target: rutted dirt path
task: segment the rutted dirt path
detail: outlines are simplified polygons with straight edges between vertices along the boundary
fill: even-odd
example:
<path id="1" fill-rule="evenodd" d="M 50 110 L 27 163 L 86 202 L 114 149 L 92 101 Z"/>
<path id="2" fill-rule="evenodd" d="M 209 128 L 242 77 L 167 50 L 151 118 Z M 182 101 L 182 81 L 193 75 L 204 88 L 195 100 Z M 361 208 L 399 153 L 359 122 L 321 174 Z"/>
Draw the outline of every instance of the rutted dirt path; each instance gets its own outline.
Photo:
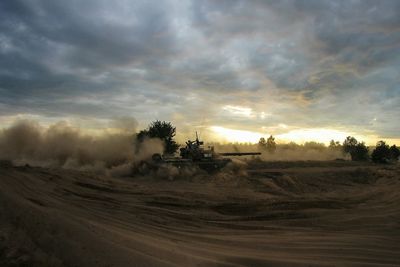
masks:
<path id="1" fill-rule="evenodd" d="M 113 178 L 101 177 L 88 173 L 73 171 L 25 167 L 4 167 L 0 169 L 0 265 L 11 266 L 25 265 L 30 266 L 329 266 L 400 266 L 400 170 L 394 166 L 336 166 L 286 166 L 260 165 L 249 167 L 248 176 L 225 174 L 210 176 L 205 175 L 170 181 L 147 177 L 133 178 Z"/>

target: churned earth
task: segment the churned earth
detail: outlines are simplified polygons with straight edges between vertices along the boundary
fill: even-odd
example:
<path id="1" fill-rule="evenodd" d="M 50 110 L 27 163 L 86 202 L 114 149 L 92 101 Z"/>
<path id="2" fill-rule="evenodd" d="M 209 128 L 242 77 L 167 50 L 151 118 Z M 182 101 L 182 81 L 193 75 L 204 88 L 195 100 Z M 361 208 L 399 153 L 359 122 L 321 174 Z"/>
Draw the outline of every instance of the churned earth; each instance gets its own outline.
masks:
<path id="1" fill-rule="evenodd" d="M 182 175 L 173 179 L 158 178 L 151 175 L 119 178 L 102 176 L 87 172 L 24 166 L 16 167 L 2 162 L 0 169 L 0 266 L 400 266 L 400 168 L 396 165 L 359 164 L 350 162 L 255 162 L 247 162 L 246 170 L 238 172 L 227 171 L 211 174 L 202 173 Z"/>

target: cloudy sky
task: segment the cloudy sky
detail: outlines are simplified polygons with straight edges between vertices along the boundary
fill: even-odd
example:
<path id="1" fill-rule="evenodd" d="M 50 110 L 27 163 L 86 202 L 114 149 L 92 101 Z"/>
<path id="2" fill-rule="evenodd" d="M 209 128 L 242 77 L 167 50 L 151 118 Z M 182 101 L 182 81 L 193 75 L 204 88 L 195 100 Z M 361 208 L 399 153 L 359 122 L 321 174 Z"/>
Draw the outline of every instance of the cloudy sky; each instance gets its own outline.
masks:
<path id="1" fill-rule="evenodd" d="M 298 1 L 146 1 L 70 0 L 66 1 L 42 0 L 1 0 L 0 8 L 0 127 L 6 127 L 16 119 L 29 118 L 48 124 L 63 120 L 85 129 L 92 130 L 107 127 L 114 118 L 134 117 L 142 128 L 155 119 L 172 121 L 177 127 L 179 138 L 184 138 L 196 129 L 207 135 L 230 141 L 253 141 L 264 135 L 272 134 L 281 140 L 291 139 L 298 141 L 313 139 L 323 141 L 351 134 L 372 143 L 381 138 L 395 142 L 400 141 L 400 0 L 331 1 L 312 0 Z"/>

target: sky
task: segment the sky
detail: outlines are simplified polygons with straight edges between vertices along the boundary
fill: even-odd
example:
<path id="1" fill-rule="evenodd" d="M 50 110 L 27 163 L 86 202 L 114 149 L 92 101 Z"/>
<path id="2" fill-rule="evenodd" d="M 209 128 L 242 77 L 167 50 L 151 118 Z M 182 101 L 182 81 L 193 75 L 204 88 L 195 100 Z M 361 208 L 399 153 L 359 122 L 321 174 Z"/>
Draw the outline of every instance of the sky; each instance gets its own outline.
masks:
<path id="1" fill-rule="evenodd" d="M 400 144 L 400 0 L 353 0 L 337 1 L 308 0 L 256 1 L 195 1 L 71 0 L 67 1 L 43 0 L 1 0 L 0 8 L 0 127 L 7 127 L 19 119 L 33 119 L 47 126 L 61 120 L 87 131 L 96 131 L 111 127 L 116 118 L 135 118 L 142 129 L 155 119 L 170 121 L 176 126 L 179 140 L 193 136 L 195 129 L 214 141 L 255 142 L 262 136 L 275 135 L 278 142 L 314 140 L 327 143 L 330 139 L 342 140 L 350 134 L 371 144 L 381 139 Z"/>

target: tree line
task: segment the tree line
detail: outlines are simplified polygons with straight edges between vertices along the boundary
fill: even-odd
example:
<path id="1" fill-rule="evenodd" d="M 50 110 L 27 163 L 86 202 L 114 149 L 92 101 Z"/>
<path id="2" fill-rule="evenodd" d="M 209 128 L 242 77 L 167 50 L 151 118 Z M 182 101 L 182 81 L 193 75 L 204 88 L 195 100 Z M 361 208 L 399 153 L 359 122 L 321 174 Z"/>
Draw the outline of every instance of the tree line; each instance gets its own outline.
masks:
<path id="1" fill-rule="evenodd" d="M 400 154 L 399 148 L 395 145 L 390 146 L 384 141 L 378 141 L 371 154 L 369 153 L 369 149 L 364 142 L 359 142 L 355 137 L 349 136 L 341 143 L 338 141 L 331 140 L 328 148 L 332 150 L 339 150 L 343 152 L 343 154 L 349 154 L 352 161 L 366 161 L 371 160 L 377 163 L 385 163 L 398 161 Z M 164 153 L 172 155 L 177 151 L 180 145 L 174 140 L 176 133 L 176 127 L 173 126 L 171 122 L 156 120 L 149 124 L 147 128 L 136 134 L 136 139 L 139 144 L 143 142 L 147 138 L 158 138 L 162 140 L 164 144 Z M 271 153 L 271 154 L 276 152 L 277 146 L 275 139 L 271 134 L 266 140 L 263 136 L 258 143 L 258 149 L 262 152 Z M 311 141 L 312 142 L 306 142 L 303 146 L 310 149 L 321 150 L 325 148 L 324 144 Z M 298 146 L 296 143 L 292 142 L 285 145 L 289 148 L 294 148 Z"/>
<path id="2" fill-rule="evenodd" d="M 339 141 L 331 140 L 328 148 L 334 150 L 341 150 L 345 154 L 349 154 L 352 161 L 365 161 L 372 160 L 373 162 L 380 163 L 397 162 L 400 156 L 400 152 L 399 148 L 395 145 L 389 146 L 385 141 L 381 141 L 377 142 L 376 146 L 373 150 L 371 154 L 369 154 L 369 148 L 365 144 L 365 142 L 359 142 L 355 137 L 349 136 L 343 141 L 342 145 Z M 275 153 L 277 145 L 275 139 L 272 135 L 266 140 L 263 136 L 259 141 L 258 146 L 261 151 L 265 151 L 269 153 Z M 303 146 L 316 149 L 321 149 L 325 147 L 325 145 L 320 143 L 312 142 L 306 142 Z M 292 146 L 296 146 L 298 144 L 292 143 Z"/>

